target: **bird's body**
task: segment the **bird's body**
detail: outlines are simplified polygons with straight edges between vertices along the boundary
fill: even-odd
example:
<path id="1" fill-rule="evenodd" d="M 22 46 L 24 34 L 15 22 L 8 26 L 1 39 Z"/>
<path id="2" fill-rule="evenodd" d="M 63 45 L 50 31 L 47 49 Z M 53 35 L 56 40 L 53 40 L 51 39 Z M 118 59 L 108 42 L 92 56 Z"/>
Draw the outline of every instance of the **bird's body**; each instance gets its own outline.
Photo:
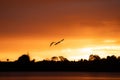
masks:
<path id="1" fill-rule="evenodd" d="M 53 45 L 56 45 L 60 43 L 61 42 L 57 42 Z"/>

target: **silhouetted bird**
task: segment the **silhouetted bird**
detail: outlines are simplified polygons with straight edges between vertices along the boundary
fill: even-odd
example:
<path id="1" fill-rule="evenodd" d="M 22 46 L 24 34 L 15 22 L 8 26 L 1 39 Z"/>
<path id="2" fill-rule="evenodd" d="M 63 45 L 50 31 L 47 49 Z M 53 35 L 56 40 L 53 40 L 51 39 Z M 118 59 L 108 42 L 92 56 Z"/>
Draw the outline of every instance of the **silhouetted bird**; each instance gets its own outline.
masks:
<path id="1" fill-rule="evenodd" d="M 65 40 L 63 39 L 57 42 L 53 42 L 50 44 L 50 48 L 52 45 L 57 45 L 63 41 Z"/>

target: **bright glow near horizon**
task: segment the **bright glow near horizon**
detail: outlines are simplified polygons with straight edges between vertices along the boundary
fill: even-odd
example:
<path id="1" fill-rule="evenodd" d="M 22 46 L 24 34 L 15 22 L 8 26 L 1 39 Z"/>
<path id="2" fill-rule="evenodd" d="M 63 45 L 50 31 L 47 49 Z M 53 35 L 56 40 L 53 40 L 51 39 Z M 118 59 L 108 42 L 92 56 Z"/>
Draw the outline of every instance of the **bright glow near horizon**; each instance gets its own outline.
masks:
<path id="1" fill-rule="evenodd" d="M 106 58 L 107 56 L 116 55 L 114 56 L 119 56 L 120 52 L 120 46 L 98 46 L 94 47 L 91 47 L 87 48 L 89 47 L 85 48 L 73 49 L 65 49 L 64 52 L 69 53 L 74 53 L 72 56 L 68 57 L 70 60 L 74 60 L 87 59 L 88 60 L 89 59 L 89 55 L 93 54 L 98 55 L 102 58 Z M 73 55 L 76 53 L 76 56 Z"/>
<path id="2" fill-rule="evenodd" d="M 65 57 L 70 60 L 75 60 L 76 61 L 82 59 L 87 59 L 88 60 L 89 59 L 89 55 L 93 54 L 98 55 L 102 58 L 106 58 L 108 56 L 115 55 L 117 58 L 119 56 L 120 50 L 120 46 L 95 46 L 97 47 L 81 48 L 73 49 L 69 48 L 60 50 L 56 50 L 46 51 L 42 53 L 44 54 L 48 54 L 44 56 L 46 56 L 46 58 L 42 58 L 41 60 L 48 58 L 49 59 L 53 56 L 61 56 Z M 40 61 L 40 59 L 37 55 L 38 58 L 36 59 L 39 59 Z"/>
<path id="3" fill-rule="evenodd" d="M 98 46 L 94 47 L 78 48 L 73 49 L 71 48 L 62 49 L 56 50 L 58 49 L 54 50 L 53 49 L 39 52 L 40 51 L 36 52 L 38 51 L 31 51 L 28 53 L 26 52 L 25 54 L 29 54 L 29 55 L 32 61 L 32 59 L 35 59 L 36 61 L 40 61 L 44 59 L 49 59 L 50 61 L 51 57 L 56 56 L 62 56 L 68 59 L 68 60 L 72 60 L 73 62 L 73 60 L 77 61 L 81 59 L 87 59 L 87 60 L 89 59 L 89 55 L 93 54 L 98 55 L 102 58 L 107 58 L 105 57 L 113 55 L 118 56 L 120 56 L 119 53 L 120 55 L 120 46 Z M 7 58 L 11 59 L 10 60 L 10 61 L 14 61 L 14 60 L 18 59 L 18 57 L 22 55 L 20 52 L 19 54 L 15 56 L 12 58 L 8 55 L 8 57 L 1 59 L 4 61 L 6 61 Z"/>

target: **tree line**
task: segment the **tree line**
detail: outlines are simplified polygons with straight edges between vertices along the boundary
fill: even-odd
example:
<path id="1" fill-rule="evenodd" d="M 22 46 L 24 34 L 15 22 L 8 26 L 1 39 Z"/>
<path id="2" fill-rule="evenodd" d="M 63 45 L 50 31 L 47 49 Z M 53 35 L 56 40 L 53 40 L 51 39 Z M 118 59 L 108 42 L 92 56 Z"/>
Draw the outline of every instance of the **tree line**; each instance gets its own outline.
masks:
<path id="1" fill-rule="evenodd" d="M 119 61 L 120 60 L 120 56 L 116 57 L 115 55 L 109 56 L 105 57 L 107 58 L 102 58 L 98 55 L 90 54 L 92 55 L 90 55 L 88 60 L 84 59 L 81 59 L 77 61 L 74 62 L 78 62 L 89 61 L 95 61 L 106 60 L 110 61 L 113 60 L 111 61 L 116 60 L 114 61 L 118 60 Z M 54 56 L 52 57 L 50 58 L 52 59 L 44 59 L 41 61 L 55 61 L 56 62 L 58 61 L 61 62 L 59 61 L 64 62 L 65 61 L 72 62 L 70 61 L 66 58 L 63 56 Z M 28 54 L 24 54 L 22 55 L 18 58 L 19 59 L 14 62 L 35 62 L 35 59 L 31 60 L 30 61 L 30 56 Z M 7 61 L 9 61 L 8 58 Z M 38 62 L 40 62 L 39 60 Z"/>
<path id="2" fill-rule="evenodd" d="M 12 62 L 8 61 L 9 62 L 0 62 L 0 71 L 90 71 L 95 72 L 95 71 L 99 72 L 103 71 L 101 72 L 120 72 L 120 55 L 119 57 L 113 56 L 115 55 L 109 56 L 108 56 L 105 58 L 101 58 L 97 55 L 90 54 L 92 55 L 89 56 L 89 60 L 83 59 L 81 59 L 77 61 L 70 61 L 66 58 L 62 56 L 55 56 L 51 57 L 51 59 L 50 60 L 46 59 L 45 59 L 41 61 L 37 61 L 36 63 L 35 59 L 31 60 L 30 61 L 30 56 L 25 54 L 21 55 L 16 61 Z"/>

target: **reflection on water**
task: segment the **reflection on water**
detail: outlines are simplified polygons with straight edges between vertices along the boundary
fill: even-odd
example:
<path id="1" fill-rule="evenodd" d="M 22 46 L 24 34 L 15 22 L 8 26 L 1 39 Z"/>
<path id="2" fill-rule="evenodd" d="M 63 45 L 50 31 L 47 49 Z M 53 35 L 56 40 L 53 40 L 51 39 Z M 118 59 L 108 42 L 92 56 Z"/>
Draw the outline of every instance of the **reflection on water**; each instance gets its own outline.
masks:
<path id="1" fill-rule="evenodd" d="M 120 73 L 114 73 L 100 72 L 99 73 L 95 72 L 0 72 L 0 80 L 120 80 Z"/>

